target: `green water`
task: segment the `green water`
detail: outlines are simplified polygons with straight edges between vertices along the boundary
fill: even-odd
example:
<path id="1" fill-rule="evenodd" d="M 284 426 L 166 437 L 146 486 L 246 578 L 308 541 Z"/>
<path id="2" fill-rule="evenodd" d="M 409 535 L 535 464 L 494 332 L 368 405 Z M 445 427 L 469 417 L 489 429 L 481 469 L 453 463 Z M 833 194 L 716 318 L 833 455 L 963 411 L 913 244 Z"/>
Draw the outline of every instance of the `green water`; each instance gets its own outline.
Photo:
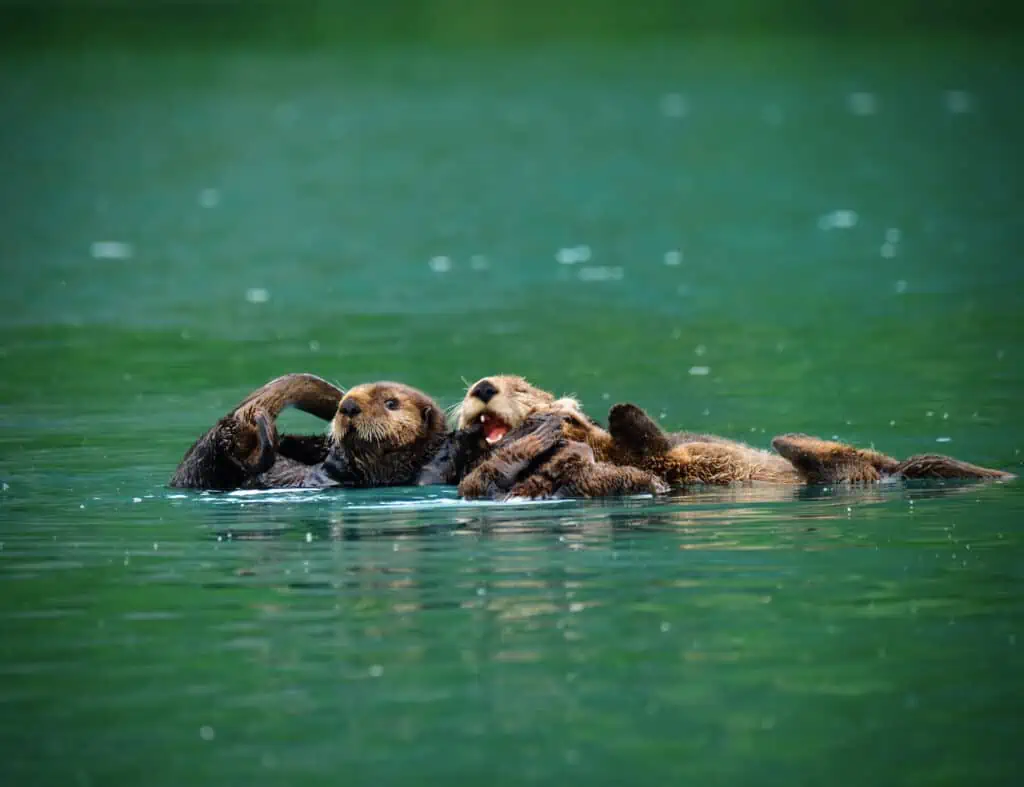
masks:
<path id="1" fill-rule="evenodd" d="M 187 445 L 249 390 L 284 371 L 310 371 L 344 384 L 395 377 L 454 404 L 468 379 L 515 371 L 554 391 L 576 393 L 599 418 L 614 401 L 635 400 L 672 428 L 708 430 L 766 446 L 774 433 L 805 430 L 904 455 L 933 450 L 1020 472 L 1022 429 L 1022 109 L 1019 46 L 964 39 L 665 38 L 619 41 L 613 38 L 499 46 L 407 43 L 303 48 L 243 44 L 13 47 L 0 55 L 0 249 L 4 284 L 0 292 L 0 779 L 3 784 L 255 784 L 518 783 L 1009 784 L 1019 778 L 1024 624 L 1024 488 L 1019 484 L 850 490 L 735 489 L 644 499 L 508 506 L 460 504 L 449 489 L 185 496 L 163 486 Z M 313 420 L 289 415 L 287 426 L 317 429 Z"/>

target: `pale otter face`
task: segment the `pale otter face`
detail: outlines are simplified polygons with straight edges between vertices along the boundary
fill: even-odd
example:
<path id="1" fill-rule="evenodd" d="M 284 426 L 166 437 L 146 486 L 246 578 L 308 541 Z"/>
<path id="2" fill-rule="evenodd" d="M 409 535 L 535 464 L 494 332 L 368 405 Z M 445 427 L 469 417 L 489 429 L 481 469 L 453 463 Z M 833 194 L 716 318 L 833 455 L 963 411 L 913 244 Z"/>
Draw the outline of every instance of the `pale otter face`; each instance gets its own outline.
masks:
<path id="1" fill-rule="evenodd" d="M 356 386 L 346 393 L 340 403 L 331 425 L 331 433 L 334 441 L 352 440 L 392 447 L 406 446 L 444 431 L 444 419 L 438 406 L 425 394 L 409 386 L 392 382 L 377 382 Z"/>
<path id="2" fill-rule="evenodd" d="M 507 375 L 500 375 L 483 378 L 470 386 L 464 399 L 458 409 L 458 428 L 465 428 L 478 420 L 483 426 L 485 439 L 490 444 L 498 443 L 509 432 L 522 424 L 526 418 L 537 413 L 562 411 L 582 416 L 578 402 L 570 397 L 556 399 L 552 394 L 534 387 L 522 377 Z"/>

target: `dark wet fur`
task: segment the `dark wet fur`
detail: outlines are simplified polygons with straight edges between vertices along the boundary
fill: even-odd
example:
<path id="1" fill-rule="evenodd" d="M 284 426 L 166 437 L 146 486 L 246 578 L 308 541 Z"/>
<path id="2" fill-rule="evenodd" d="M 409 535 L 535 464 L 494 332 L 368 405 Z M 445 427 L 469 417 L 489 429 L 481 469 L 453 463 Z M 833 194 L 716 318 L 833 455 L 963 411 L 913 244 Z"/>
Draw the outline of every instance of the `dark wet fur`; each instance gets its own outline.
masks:
<path id="1" fill-rule="evenodd" d="M 459 494 L 470 499 L 600 497 L 646 493 L 657 494 L 667 490 L 666 484 L 652 474 L 633 467 L 622 467 L 595 461 L 593 451 L 586 444 L 566 439 L 562 433 L 563 415 L 552 414 L 531 417 L 504 439 L 488 458 L 481 462 L 459 485 Z"/>
<path id="2" fill-rule="evenodd" d="M 872 482 L 892 478 L 915 480 L 959 480 L 1014 479 L 1014 475 L 1003 471 L 974 465 L 945 455 L 933 454 L 916 455 L 902 461 L 873 450 L 856 448 L 845 444 L 801 434 L 788 434 L 774 438 L 771 445 L 794 465 L 807 484 L 822 485 L 841 483 Z"/>
<path id="3" fill-rule="evenodd" d="M 450 431 L 432 458 L 421 471 L 416 481 L 417 485 L 456 485 L 484 458 L 490 454 L 491 448 L 484 439 L 482 423 L 475 423 L 465 429 Z"/>

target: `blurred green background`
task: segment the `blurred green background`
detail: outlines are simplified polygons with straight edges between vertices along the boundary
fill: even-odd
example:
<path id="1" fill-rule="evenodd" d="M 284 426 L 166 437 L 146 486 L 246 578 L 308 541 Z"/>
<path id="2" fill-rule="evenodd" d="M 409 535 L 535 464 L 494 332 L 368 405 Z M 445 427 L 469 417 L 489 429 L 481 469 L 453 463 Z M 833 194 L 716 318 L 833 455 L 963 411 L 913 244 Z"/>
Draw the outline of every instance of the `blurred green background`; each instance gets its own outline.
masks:
<path id="1" fill-rule="evenodd" d="M 709 492 L 670 499 L 501 509 L 457 506 L 450 491 L 384 491 L 258 498 L 169 494 L 164 484 L 189 443 L 252 388 L 287 371 L 313 371 L 344 385 L 397 377 L 451 405 L 477 377 L 511 371 L 558 392 L 574 392 L 599 419 L 614 401 L 636 400 L 670 428 L 703 429 L 765 445 L 780 431 L 833 435 L 900 456 L 935 450 L 1019 472 L 1022 431 L 1022 54 L 1015 7 L 1002 3 L 461 3 L 0 2 L 0 579 L 3 781 L 12 783 L 275 783 L 468 778 L 508 781 L 801 783 L 1010 783 L 1019 766 L 1020 672 L 1015 663 L 1024 596 L 1019 484 L 983 488 Z M 317 429 L 312 419 L 288 415 L 288 426 Z"/>

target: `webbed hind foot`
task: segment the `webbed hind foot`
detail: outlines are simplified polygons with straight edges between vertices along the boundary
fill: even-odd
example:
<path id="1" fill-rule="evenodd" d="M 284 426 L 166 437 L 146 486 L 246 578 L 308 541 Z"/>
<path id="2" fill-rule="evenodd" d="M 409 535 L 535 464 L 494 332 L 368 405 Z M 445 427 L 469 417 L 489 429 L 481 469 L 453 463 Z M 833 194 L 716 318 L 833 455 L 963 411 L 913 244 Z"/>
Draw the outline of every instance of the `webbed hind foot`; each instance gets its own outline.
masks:
<path id="1" fill-rule="evenodd" d="M 912 456 L 899 464 L 895 472 L 902 477 L 908 479 L 992 479 L 1011 480 L 1017 477 L 1014 474 L 998 470 L 981 467 L 943 455 L 930 454 Z"/>
<path id="2" fill-rule="evenodd" d="M 657 423 L 652 419 L 639 407 L 630 403 L 618 403 L 609 410 L 609 432 L 618 447 L 630 453 L 647 456 L 666 454 L 670 450 L 671 442 L 669 438 Z"/>

